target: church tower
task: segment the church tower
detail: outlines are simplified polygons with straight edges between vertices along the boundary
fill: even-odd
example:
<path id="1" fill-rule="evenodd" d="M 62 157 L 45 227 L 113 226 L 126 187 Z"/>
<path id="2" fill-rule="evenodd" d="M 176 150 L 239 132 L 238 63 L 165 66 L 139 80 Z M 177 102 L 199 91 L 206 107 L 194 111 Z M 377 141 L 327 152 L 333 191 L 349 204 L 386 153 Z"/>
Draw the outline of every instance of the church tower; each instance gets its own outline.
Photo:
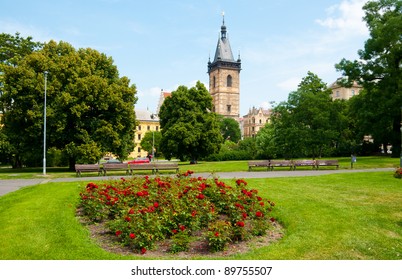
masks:
<path id="1" fill-rule="evenodd" d="M 230 117 L 239 122 L 240 110 L 240 75 L 241 65 L 240 54 L 237 60 L 234 59 L 227 34 L 224 18 L 224 16 L 220 34 L 218 41 L 214 58 L 214 59 L 211 63 L 210 58 L 208 62 L 209 86 L 209 91 L 213 99 L 213 111 L 218 114 L 226 117 Z"/>

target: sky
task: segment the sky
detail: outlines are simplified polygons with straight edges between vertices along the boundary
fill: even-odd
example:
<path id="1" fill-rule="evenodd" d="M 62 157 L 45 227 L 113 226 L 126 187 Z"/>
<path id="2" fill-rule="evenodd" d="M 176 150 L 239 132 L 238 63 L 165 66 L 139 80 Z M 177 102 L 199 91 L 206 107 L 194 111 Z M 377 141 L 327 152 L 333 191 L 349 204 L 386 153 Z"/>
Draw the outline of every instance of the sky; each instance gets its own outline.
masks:
<path id="1" fill-rule="evenodd" d="M 151 1 L 137 0 L 43 0 L 30 1 L 22 0 L 0 0 L 0 33 L 14 34 L 18 31 L 23 37 L 32 36 L 34 41 L 45 42 L 51 40 L 68 42 L 76 48 L 92 48 L 112 58 L 119 71 L 120 76 L 127 76 L 137 88 L 138 101 L 135 107 L 139 109 L 148 109 L 152 112 L 156 111 L 161 91 L 173 91 L 180 85 L 191 87 L 200 81 L 208 87 L 207 65 L 209 57 L 214 57 L 222 23 L 223 12 L 232 51 L 236 58 L 240 54 L 242 65 L 240 76 L 240 116 L 246 115 L 252 107 L 269 107 L 271 102 L 286 101 L 289 93 L 296 90 L 299 83 L 311 71 L 329 85 L 342 75 L 333 66 L 343 58 L 353 60 L 358 58 L 358 50 L 363 48 L 369 34 L 363 16 L 362 7 L 367 0 L 185 0 L 155 0 Z"/>

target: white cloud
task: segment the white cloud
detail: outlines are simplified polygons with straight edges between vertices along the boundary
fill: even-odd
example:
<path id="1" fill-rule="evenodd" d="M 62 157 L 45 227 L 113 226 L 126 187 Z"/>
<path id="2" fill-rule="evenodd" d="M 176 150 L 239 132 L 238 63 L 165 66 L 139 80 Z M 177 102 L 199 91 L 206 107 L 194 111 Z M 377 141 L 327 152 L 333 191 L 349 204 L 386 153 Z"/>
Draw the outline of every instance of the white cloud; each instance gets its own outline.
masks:
<path id="1" fill-rule="evenodd" d="M 361 7 L 368 1 L 367 0 L 343 0 L 340 4 L 334 5 L 327 9 L 327 18 L 323 19 L 317 19 L 316 23 L 331 30 L 335 31 L 340 35 L 347 37 L 349 36 L 364 35 L 368 35 L 368 30 L 363 20 L 364 12 Z"/>
<path id="2" fill-rule="evenodd" d="M 297 88 L 301 81 L 301 77 L 291 77 L 277 84 L 277 87 L 288 92 L 294 91 L 298 89 Z"/>

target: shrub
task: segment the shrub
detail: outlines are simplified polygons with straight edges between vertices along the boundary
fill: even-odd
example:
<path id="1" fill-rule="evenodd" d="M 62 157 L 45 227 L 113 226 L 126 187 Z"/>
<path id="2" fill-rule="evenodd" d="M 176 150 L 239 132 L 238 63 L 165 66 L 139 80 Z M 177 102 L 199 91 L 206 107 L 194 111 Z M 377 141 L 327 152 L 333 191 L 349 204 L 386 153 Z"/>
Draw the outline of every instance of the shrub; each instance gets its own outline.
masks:
<path id="1" fill-rule="evenodd" d="M 402 167 L 398 168 L 397 168 L 394 174 L 394 177 L 397 178 L 401 179 L 402 177 Z"/>
<path id="2" fill-rule="evenodd" d="M 271 224 L 269 216 L 274 204 L 268 200 L 258 196 L 258 190 L 247 189 L 247 182 L 241 179 L 237 180 L 233 187 L 217 179 L 191 178 L 192 171 L 187 172 L 175 178 L 171 177 L 162 178 L 156 177 L 152 179 L 146 176 L 107 182 L 100 185 L 89 183 L 81 193 L 81 206 L 86 216 L 94 222 L 104 222 L 115 235 L 122 244 L 142 253 L 155 248 L 158 241 L 171 238 L 171 252 L 184 251 L 188 249 L 190 238 L 195 231 L 206 231 L 205 237 L 208 242 L 211 251 L 223 250 L 228 242 L 248 239 L 250 235 L 261 235 L 265 233 Z"/>

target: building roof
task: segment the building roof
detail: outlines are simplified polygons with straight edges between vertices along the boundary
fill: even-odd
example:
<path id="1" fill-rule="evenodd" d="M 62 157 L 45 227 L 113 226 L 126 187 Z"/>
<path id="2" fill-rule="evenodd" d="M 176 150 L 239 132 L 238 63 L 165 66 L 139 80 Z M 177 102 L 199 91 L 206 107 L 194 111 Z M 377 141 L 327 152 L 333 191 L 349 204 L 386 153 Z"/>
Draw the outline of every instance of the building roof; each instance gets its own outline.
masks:
<path id="1" fill-rule="evenodd" d="M 210 59 L 209 58 L 208 67 L 208 72 L 209 72 L 215 67 L 226 67 L 239 69 L 240 72 L 241 63 L 240 54 L 237 60 L 234 59 L 229 40 L 227 36 L 227 30 L 225 24 L 224 18 L 223 17 L 223 22 L 221 28 L 221 32 L 217 45 L 213 62 L 211 63 Z"/>
<path id="2" fill-rule="evenodd" d="M 235 62 L 232 51 L 230 45 L 229 39 L 227 37 L 227 33 L 225 23 L 223 17 L 223 22 L 221 28 L 221 34 L 219 39 L 218 40 L 217 46 L 215 54 L 214 61 L 212 62 L 215 62 L 219 60 L 230 62 Z"/>
<path id="3" fill-rule="evenodd" d="M 135 109 L 136 119 L 140 121 L 153 121 L 157 122 L 159 121 L 159 117 L 155 114 L 151 112 L 148 110 Z"/>

